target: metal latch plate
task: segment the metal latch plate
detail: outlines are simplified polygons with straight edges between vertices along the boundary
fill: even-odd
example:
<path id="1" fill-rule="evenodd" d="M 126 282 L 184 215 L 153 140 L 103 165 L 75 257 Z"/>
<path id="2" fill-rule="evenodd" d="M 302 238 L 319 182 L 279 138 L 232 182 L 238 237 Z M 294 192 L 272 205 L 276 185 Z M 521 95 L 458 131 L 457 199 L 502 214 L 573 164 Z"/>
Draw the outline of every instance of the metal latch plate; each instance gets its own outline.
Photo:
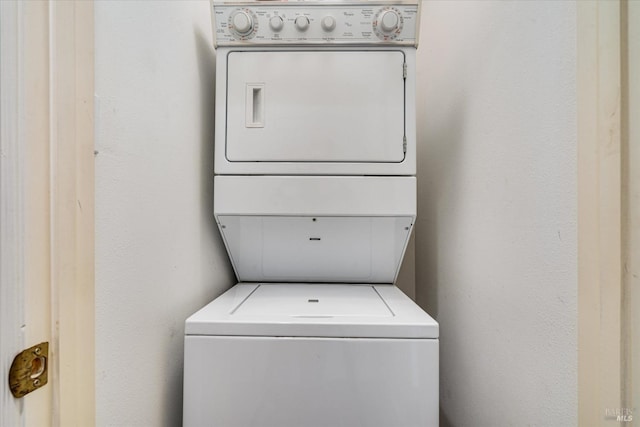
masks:
<path id="1" fill-rule="evenodd" d="M 9 373 L 9 383 L 10 389 L 14 397 L 20 398 L 33 391 L 47 384 L 48 380 L 48 354 L 49 342 L 43 342 L 34 346 L 24 350 L 15 357 L 12 363 Z"/>

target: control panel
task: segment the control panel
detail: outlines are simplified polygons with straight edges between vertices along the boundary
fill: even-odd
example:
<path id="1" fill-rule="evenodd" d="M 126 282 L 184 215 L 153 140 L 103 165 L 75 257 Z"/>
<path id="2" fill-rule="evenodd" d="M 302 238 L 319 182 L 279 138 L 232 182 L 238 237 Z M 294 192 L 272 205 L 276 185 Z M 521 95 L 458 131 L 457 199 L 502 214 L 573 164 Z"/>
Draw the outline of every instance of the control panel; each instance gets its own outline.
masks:
<path id="1" fill-rule="evenodd" d="M 323 3 L 307 2 L 283 2 L 213 3 L 213 15 L 216 45 L 272 45 L 291 44 L 387 44 L 416 45 L 418 37 L 419 3 Z"/>

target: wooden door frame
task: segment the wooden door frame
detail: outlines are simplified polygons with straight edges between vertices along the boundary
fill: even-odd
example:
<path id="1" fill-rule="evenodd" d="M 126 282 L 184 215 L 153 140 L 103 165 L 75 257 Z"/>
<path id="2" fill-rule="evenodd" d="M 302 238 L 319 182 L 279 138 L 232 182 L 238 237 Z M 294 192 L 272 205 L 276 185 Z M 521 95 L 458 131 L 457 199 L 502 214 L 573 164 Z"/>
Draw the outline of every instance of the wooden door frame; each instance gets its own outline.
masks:
<path id="1" fill-rule="evenodd" d="M 625 190 L 626 197 L 624 207 L 626 211 L 625 224 L 628 239 L 624 247 L 624 269 L 626 313 L 625 321 L 630 327 L 626 329 L 624 339 L 628 340 L 629 364 L 627 368 L 631 370 L 631 374 L 627 378 L 627 401 L 634 410 L 634 425 L 640 426 L 640 82 L 638 78 L 640 74 L 640 2 L 628 2 L 626 38 L 628 55 L 626 81 L 628 89 L 627 110 L 628 121 L 623 134 L 627 139 L 626 161 L 623 166 L 623 174 L 627 184 Z"/>
<path id="2" fill-rule="evenodd" d="M 24 235 L 23 218 L 24 211 L 23 198 L 24 190 L 23 169 L 24 153 L 22 141 L 23 126 L 20 115 L 22 66 L 20 50 L 22 46 L 20 17 L 22 12 L 21 4 L 14 2 L 0 2 L 0 180 L 0 372 L 2 386 L 0 392 L 0 425 L 24 425 L 23 402 L 14 399 L 7 385 L 10 367 L 15 354 L 25 347 L 25 335 L 22 326 L 25 322 L 24 313 Z"/>
<path id="3" fill-rule="evenodd" d="M 94 10 L 93 1 L 77 0 L 68 2 L 49 1 L 50 91 L 51 217 L 51 297 L 53 352 L 57 354 L 54 378 L 54 425 L 67 426 L 89 426 L 95 424 L 95 359 L 94 238 Z"/>
<path id="4" fill-rule="evenodd" d="M 578 122 L 578 264 L 579 272 L 578 301 L 578 425 L 621 425 L 618 416 L 630 416 L 638 426 L 638 414 L 633 414 L 632 391 L 632 353 L 631 284 L 633 269 L 638 269 L 638 261 L 633 259 L 630 248 L 638 246 L 637 224 L 633 225 L 628 219 L 639 213 L 637 204 L 630 203 L 630 162 L 635 161 L 634 169 L 637 174 L 638 156 L 633 160 L 630 156 L 630 125 L 638 126 L 637 117 L 632 123 L 629 111 L 629 48 L 638 49 L 638 45 L 629 45 L 629 31 L 638 26 L 629 19 L 629 7 L 638 8 L 627 0 L 577 2 L 578 55 L 577 78 Z"/>
<path id="5" fill-rule="evenodd" d="M 2 50 L 0 124 L 2 156 L 0 162 L 0 224 L 2 251 L 0 333 L 1 374 L 6 378 L 11 360 L 21 349 L 41 341 L 50 341 L 49 384 L 22 399 L 14 399 L 6 386 L 0 389 L 1 406 L 0 425 L 19 425 L 90 426 L 95 424 L 94 229 L 94 106 L 94 34 L 93 1 L 80 0 L 65 2 L 50 1 L 28 2 L 12 1 L 0 2 L 0 21 Z"/>

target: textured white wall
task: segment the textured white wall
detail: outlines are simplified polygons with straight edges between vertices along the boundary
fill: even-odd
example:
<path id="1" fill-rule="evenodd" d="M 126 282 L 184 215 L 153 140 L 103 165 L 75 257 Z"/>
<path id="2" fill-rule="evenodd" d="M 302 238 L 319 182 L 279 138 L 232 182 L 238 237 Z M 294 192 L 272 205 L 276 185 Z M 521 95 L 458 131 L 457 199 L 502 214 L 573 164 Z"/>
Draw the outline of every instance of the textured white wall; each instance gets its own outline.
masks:
<path id="1" fill-rule="evenodd" d="M 214 54 L 212 46 L 208 2 L 101 1 L 95 3 L 96 79 L 96 347 L 97 426 L 175 426 L 181 423 L 182 389 L 183 332 L 184 319 L 233 284 L 233 276 L 213 218 L 213 102 Z"/>
<path id="2" fill-rule="evenodd" d="M 416 283 L 418 302 L 438 319 L 441 329 L 441 417 L 443 426 L 576 425 L 577 405 L 577 254 L 576 209 L 576 5 L 572 2 L 547 2 L 458 1 L 424 3 L 419 54 L 419 199 L 416 247 Z"/>

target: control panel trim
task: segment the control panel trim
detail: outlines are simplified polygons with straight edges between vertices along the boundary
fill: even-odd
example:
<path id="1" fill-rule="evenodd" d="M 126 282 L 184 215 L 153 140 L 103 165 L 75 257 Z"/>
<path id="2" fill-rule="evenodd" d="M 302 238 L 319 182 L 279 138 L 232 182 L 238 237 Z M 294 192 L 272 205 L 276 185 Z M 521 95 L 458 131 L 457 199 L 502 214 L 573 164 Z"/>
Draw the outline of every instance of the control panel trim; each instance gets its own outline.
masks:
<path id="1" fill-rule="evenodd" d="M 260 2 L 212 2 L 212 19 L 215 46 L 253 46 L 286 45 L 290 46 L 311 45 L 357 46 L 368 45 L 396 45 L 417 47 L 419 38 L 420 2 L 399 0 L 390 2 L 284 2 L 280 1 Z M 253 29 L 249 34 L 238 34 L 229 23 L 232 17 L 239 12 L 248 13 L 254 18 Z M 377 19 L 387 12 L 391 12 L 396 15 L 397 27 L 381 29 Z M 270 23 L 275 16 L 281 18 L 282 24 L 274 28 Z M 304 17 L 308 25 L 298 25 L 299 17 Z M 332 24 L 327 26 L 323 23 L 329 17 Z"/>

